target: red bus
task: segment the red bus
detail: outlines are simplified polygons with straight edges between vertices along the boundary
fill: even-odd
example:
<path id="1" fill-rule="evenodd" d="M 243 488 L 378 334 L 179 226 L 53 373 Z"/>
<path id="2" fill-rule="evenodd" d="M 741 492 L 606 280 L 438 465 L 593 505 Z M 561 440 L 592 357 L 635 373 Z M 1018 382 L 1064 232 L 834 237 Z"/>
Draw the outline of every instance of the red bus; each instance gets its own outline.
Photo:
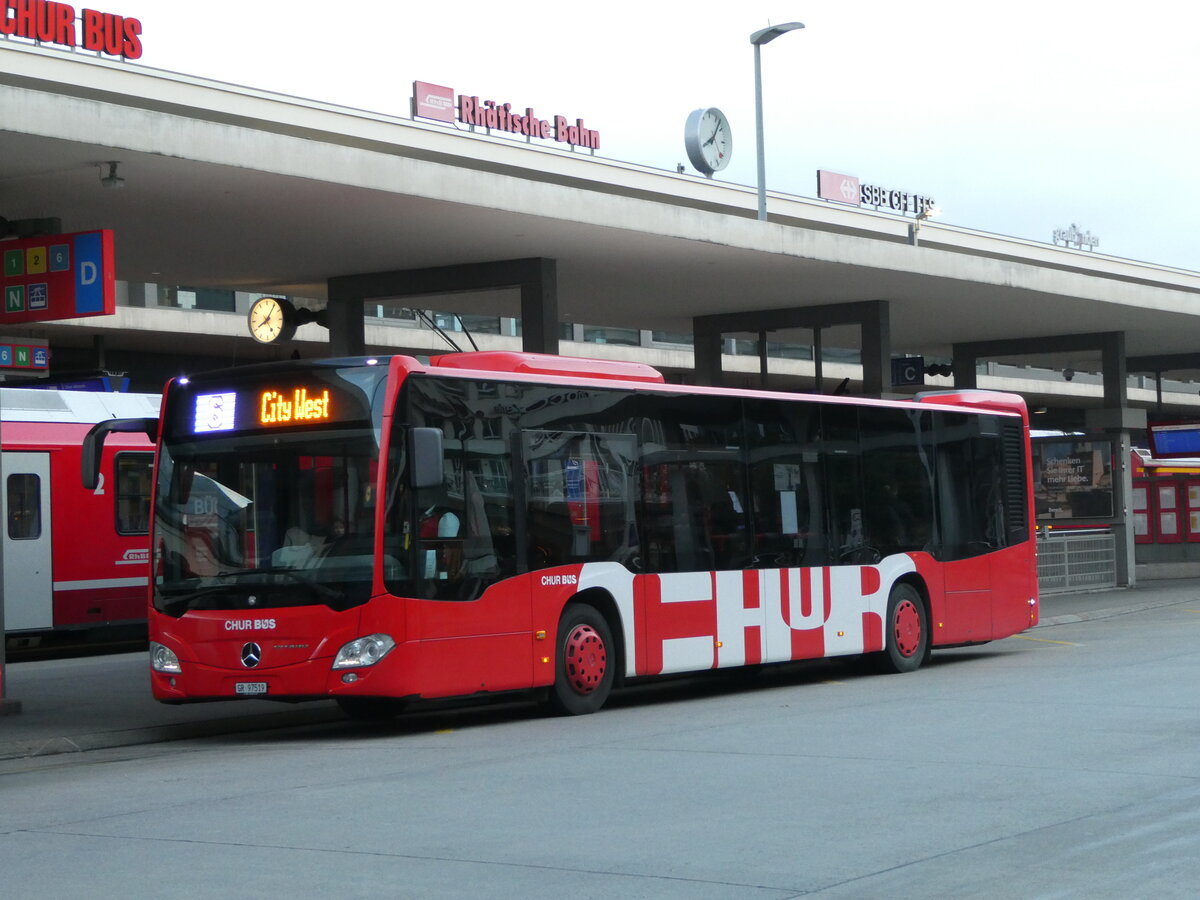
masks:
<path id="1" fill-rule="evenodd" d="M 105 450 L 97 486 L 84 491 L 79 478 L 82 444 L 91 424 L 116 417 L 158 415 L 159 395 L 4 388 L 0 393 L 3 491 L 0 506 L 5 524 L 3 536 L 4 624 L 10 643 L 16 646 L 37 644 L 50 634 L 131 626 L 144 636 L 149 550 L 149 516 L 154 446 L 143 435 L 123 435 Z"/>
<path id="2" fill-rule="evenodd" d="M 441 356 L 424 363 L 406 356 L 280 363 L 204 374 L 167 385 L 161 422 L 110 423 L 100 430 L 143 428 L 158 439 L 149 624 L 153 694 L 168 703 L 248 697 L 286 701 L 334 697 L 351 716 L 389 715 L 407 701 L 534 689 L 561 714 L 593 713 L 620 682 L 655 675 L 867 653 L 886 671 L 911 672 L 936 648 L 988 642 L 1029 628 L 1038 618 L 1028 424 L 1023 400 L 1013 395 L 963 390 L 901 402 L 675 386 L 645 365 L 488 351 Z"/>

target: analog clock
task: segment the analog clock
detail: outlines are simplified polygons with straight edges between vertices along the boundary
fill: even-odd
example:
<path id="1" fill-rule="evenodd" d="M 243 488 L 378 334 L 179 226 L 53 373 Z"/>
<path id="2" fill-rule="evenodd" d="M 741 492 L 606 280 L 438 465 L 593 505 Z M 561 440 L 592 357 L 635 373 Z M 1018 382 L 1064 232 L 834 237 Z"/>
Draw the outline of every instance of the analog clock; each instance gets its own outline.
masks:
<path id="1" fill-rule="evenodd" d="M 295 333 L 297 324 L 294 306 L 286 298 L 264 297 L 254 302 L 250 309 L 248 319 L 249 330 L 254 339 L 262 343 L 276 343 L 289 340 Z"/>
<path id="2" fill-rule="evenodd" d="M 689 158 L 695 168 L 708 177 L 726 167 L 729 163 L 732 151 L 732 137 L 729 122 L 721 110 L 714 108 L 695 110 L 689 115 L 685 125 L 685 147 Z"/>

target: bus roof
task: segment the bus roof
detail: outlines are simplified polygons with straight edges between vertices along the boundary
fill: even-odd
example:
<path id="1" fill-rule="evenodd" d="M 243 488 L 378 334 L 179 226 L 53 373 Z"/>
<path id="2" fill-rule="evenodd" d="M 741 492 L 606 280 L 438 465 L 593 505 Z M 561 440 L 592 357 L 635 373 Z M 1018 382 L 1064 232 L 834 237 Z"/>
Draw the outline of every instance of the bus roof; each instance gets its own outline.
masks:
<path id="1" fill-rule="evenodd" d="M 552 378 L 575 382 L 601 380 L 631 383 L 631 387 L 646 386 L 690 393 L 735 395 L 768 398 L 784 397 L 819 402 L 850 402 L 861 405 L 935 404 L 961 411 L 964 407 L 975 410 L 1026 417 L 1025 399 L 1016 394 L 976 389 L 958 389 L 925 391 L 903 399 L 888 399 L 793 393 L 758 389 L 730 388 L 668 384 L 657 370 L 645 364 L 518 352 L 464 352 L 431 357 L 427 370 L 454 370 L 454 374 L 483 373 L 501 373 L 523 376 L 521 380 Z"/>
<path id="2" fill-rule="evenodd" d="M 614 380 L 656 383 L 665 383 L 665 378 L 659 371 L 648 365 L 635 362 L 616 361 L 560 356 L 547 354 L 499 351 L 439 355 L 430 359 L 430 366 L 441 368 L 468 369 L 475 371 L 518 373 L 567 377 L 578 376 Z"/>
<path id="3" fill-rule="evenodd" d="M 330 367 L 387 366 L 405 371 L 457 377 L 509 375 L 521 382 L 544 381 L 560 384 L 603 384 L 614 387 L 622 383 L 631 389 L 666 390 L 697 394 L 732 395 L 770 399 L 786 398 L 823 403 L 852 403 L 865 406 L 936 405 L 961 411 L 965 409 L 1026 418 L 1027 412 L 1023 398 L 1016 394 L 974 389 L 927 391 L 905 398 L 887 399 L 772 391 L 765 389 L 713 387 L 692 385 L 669 384 L 658 370 L 642 363 L 509 351 L 469 351 L 437 355 L 424 359 L 408 355 L 351 357 L 280 361 L 199 373 L 194 378 L 206 382 Z"/>

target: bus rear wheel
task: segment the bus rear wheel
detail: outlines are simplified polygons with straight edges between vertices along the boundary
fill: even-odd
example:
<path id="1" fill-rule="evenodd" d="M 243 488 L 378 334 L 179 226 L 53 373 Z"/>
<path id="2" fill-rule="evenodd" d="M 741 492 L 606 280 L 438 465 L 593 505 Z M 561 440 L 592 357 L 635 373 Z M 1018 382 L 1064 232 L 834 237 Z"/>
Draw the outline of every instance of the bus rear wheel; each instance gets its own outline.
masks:
<path id="1" fill-rule="evenodd" d="M 901 583 L 893 587 L 890 594 L 885 622 L 885 649 L 874 656 L 879 671 L 891 673 L 907 673 L 918 669 L 929 653 L 930 641 L 927 612 L 919 592 L 911 584 Z"/>
<path id="2" fill-rule="evenodd" d="M 610 628 L 603 616 L 591 606 L 575 605 L 567 608 L 559 624 L 556 648 L 557 655 L 555 681 L 549 696 L 549 708 L 557 715 L 583 715 L 598 711 L 606 701 L 611 691 L 615 673 L 615 657 L 612 652 L 613 644 Z"/>

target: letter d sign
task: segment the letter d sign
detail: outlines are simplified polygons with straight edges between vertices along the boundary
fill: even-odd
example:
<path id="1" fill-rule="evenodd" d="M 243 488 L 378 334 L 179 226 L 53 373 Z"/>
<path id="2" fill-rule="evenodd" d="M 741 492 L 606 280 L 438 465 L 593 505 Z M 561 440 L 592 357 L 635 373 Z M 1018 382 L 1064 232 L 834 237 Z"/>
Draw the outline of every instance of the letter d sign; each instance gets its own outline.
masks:
<path id="1" fill-rule="evenodd" d="M 105 304 L 106 282 L 112 280 L 113 274 L 105 271 L 105 260 L 103 236 L 101 232 L 86 232 L 75 236 L 73 258 L 75 263 L 74 280 L 75 296 L 74 315 L 103 314 L 106 310 Z"/>

